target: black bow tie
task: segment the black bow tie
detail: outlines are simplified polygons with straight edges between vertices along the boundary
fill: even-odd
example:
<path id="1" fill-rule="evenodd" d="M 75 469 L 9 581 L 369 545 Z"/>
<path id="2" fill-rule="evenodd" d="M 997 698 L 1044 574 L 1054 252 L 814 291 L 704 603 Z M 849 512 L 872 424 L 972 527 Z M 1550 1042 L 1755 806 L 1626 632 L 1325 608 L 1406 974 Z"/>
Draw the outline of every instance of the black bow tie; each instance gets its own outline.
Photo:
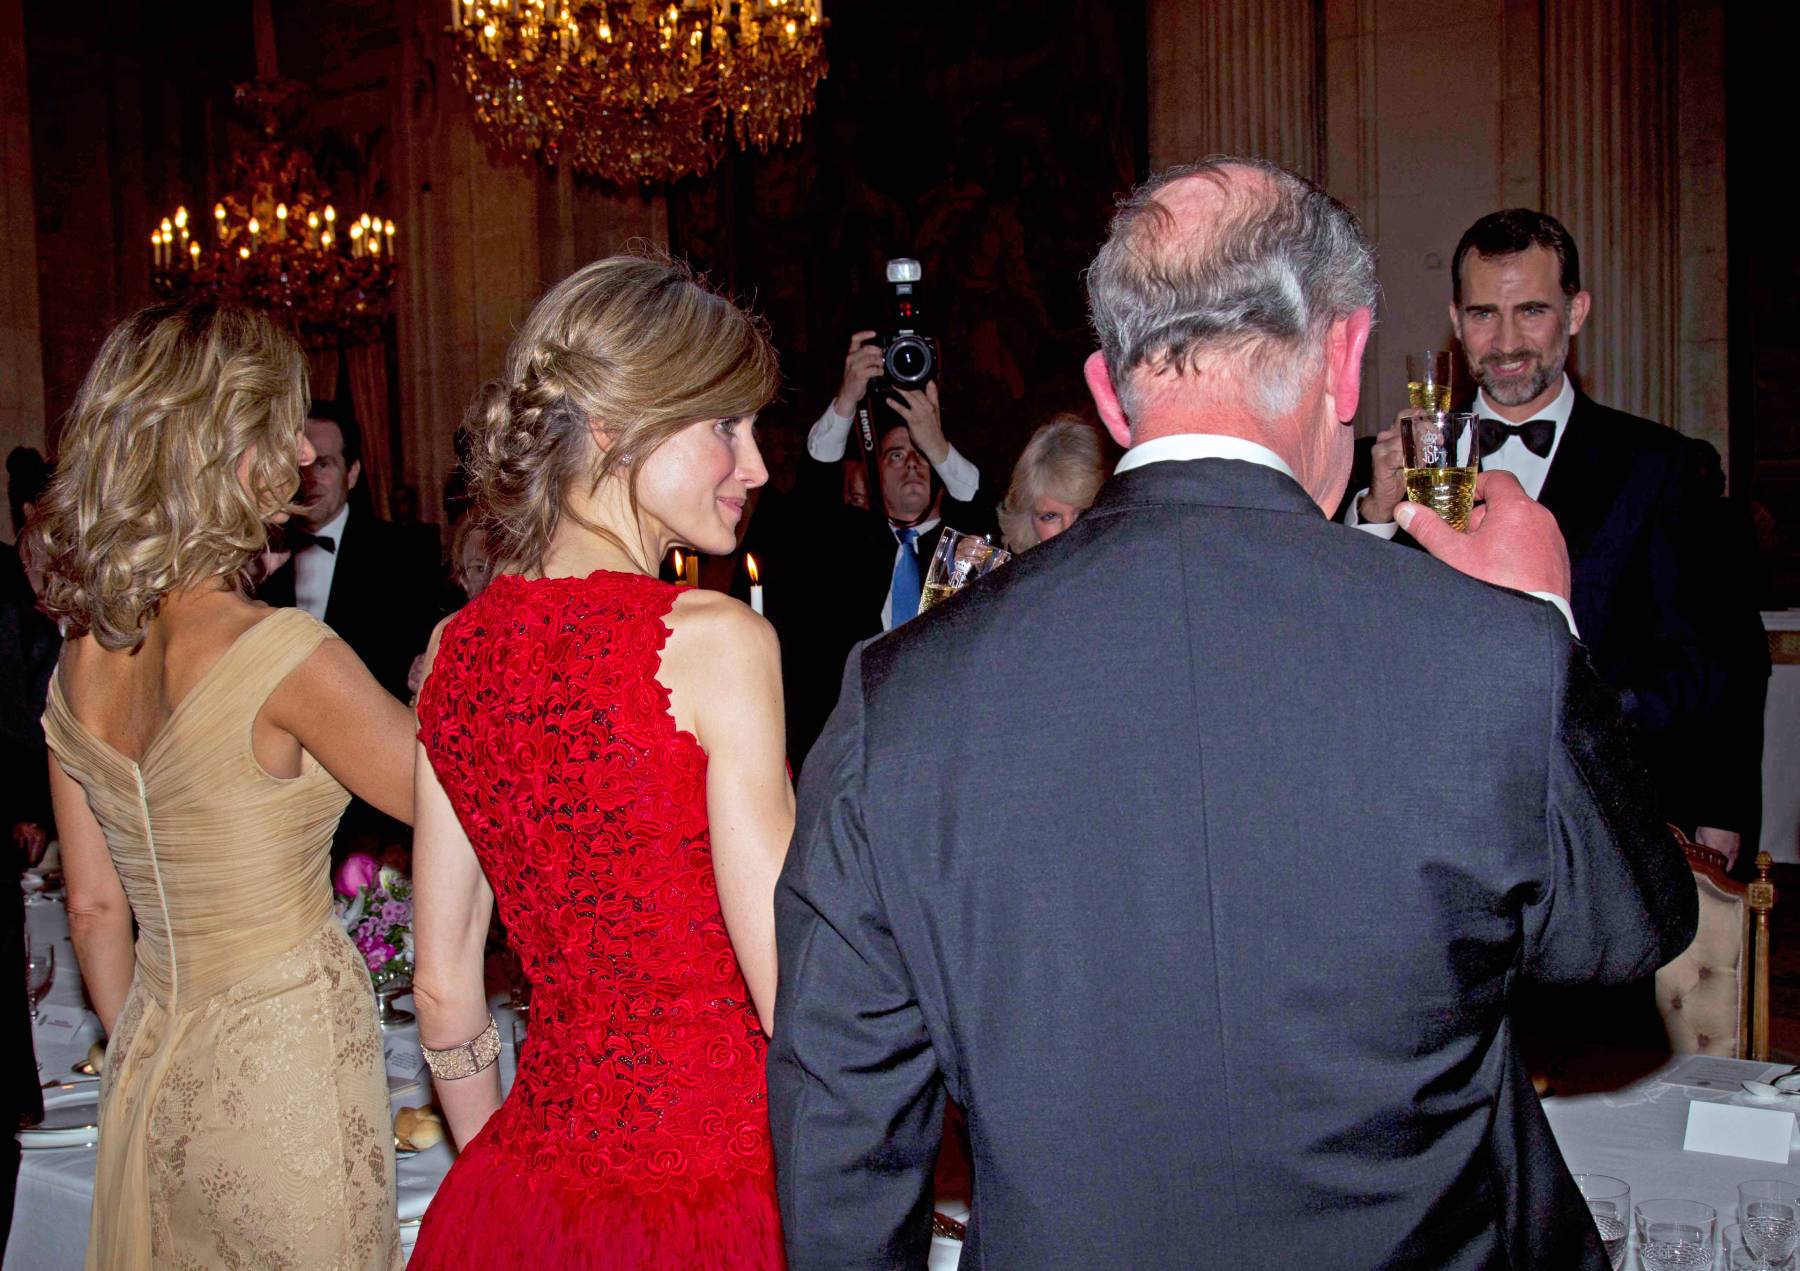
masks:
<path id="1" fill-rule="evenodd" d="M 1495 418 L 1481 418 L 1479 425 L 1479 447 L 1482 458 L 1493 454 L 1511 437 L 1518 437 L 1529 451 L 1541 458 L 1548 458 L 1554 443 L 1556 426 L 1555 420 L 1540 418 L 1516 425 Z"/>
<path id="2" fill-rule="evenodd" d="M 287 533 L 287 542 L 291 553 L 297 554 L 309 547 L 315 546 L 335 555 L 336 541 L 332 536 L 316 535 L 303 530 L 295 529 Z"/>

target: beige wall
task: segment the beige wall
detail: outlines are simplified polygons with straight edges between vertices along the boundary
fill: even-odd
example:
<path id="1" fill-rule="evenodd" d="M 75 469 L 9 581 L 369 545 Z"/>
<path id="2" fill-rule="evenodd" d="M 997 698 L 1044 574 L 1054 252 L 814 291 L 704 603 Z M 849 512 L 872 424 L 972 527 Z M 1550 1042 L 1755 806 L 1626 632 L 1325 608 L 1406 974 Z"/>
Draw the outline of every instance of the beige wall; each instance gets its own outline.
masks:
<path id="1" fill-rule="evenodd" d="M 38 302 L 38 279 L 22 0 L 0 0 L 0 456 L 19 445 L 44 447 L 42 349 Z M 0 533 L 10 538 L 10 524 L 0 529 Z"/>

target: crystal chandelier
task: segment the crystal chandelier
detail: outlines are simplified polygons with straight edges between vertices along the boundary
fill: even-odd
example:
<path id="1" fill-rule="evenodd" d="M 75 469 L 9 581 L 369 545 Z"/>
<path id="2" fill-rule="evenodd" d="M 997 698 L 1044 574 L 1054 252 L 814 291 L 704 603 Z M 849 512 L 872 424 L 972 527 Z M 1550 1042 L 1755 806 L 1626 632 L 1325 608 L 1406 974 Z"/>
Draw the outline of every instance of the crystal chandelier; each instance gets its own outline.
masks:
<path id="1" fill-rule="evenodd" d="M 503 150 L 522 158 L 570 159 L 576 169 L 617 184 L 660 184 L 709 170 L 721 159 L 728 139 L 761 152 L 797 141 L 825 69 L 822 0 L 504 0 L 450 0 L 459 76 L 473 98 L 477 121 Z"/>
<path id="2" fill-rule="evenodd" d="M 341 220 L 306 151 L 280 139 L 281 122 L 299 98 L 299 86 L 287 81 L 262 81 L 237 86 L 237 104 L 261 121 L 262 142 L 233 158 L 228 186 L 202 225 L 181 205 L 150 234 L 153 290 L 167 300 L 195 294 L 263 307 L 286 317 L 310 347 L 333 347 L 379 340 L 390 305 L 396 269 L 394 221 L 366 213 Z"/>

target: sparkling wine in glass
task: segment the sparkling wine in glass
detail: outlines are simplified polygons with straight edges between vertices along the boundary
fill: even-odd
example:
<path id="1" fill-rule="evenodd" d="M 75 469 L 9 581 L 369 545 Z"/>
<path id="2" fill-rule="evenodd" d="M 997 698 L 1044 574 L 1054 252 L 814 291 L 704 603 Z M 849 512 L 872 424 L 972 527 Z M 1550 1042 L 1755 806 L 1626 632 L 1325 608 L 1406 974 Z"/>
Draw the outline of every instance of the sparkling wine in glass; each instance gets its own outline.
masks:
<path id="1" fill-rule="evenodd" d="M 1713 1239 L 1716 1222 L 1716 1210 L 1697 1202 L 1668 1199 L 1641 1201 L 1635 1209 L 1639 1256 L 1646 1271 L 1699 1271 L 1712 1268 L 1714 1260 Z"/>
<path id="2" fill-rule="evenodd" d="M 1007 562 L 1011 554 L 988 541 L 985 536 L 964 533 L 947 527 L 942 532 L 923 581 L 919 612 L 922 613 L 952 596 L 969 583 Z"/>
<path id="3" fill-rule="evenodd" d="M 1466 531 L 1472 510 L 1479 467 L 1478 420 L 1474 413 L 1419 410 L 1405 416 L 1400 420 L 1403 457 L 1403 474 L 1408 500 L 1430 506 L 1455 530 Z"/>
<path id="4" fill-rule="evenodd" d="M 1406 358 L 1409 402 L 1412 409 L 1439 412 L 1448 411 L 1451 397 L 1451 359 L 1448 351 L 1438 350 L 1408 352 Z"/>
<path id="5" fill-rule="evenodd" d="M 1747 1248 L 1766 1266 L 1784 1263 L 1800 1244 L 1800 1198 L 1794 1185 L 1776 1180 L 1753 1180 L 1738 1184 L 1738 1216 L 1742 1239 Z"/>
<path id="6" fill-rule="evenodd" d="M 1613 1271 L 1619 1271 L 1625 1258 L 1631 1222 L 1630 1186 L 1617 1178 L 1595 1174 L 1574 1174 L 1574 1180 L 1589 1208 Z"/>

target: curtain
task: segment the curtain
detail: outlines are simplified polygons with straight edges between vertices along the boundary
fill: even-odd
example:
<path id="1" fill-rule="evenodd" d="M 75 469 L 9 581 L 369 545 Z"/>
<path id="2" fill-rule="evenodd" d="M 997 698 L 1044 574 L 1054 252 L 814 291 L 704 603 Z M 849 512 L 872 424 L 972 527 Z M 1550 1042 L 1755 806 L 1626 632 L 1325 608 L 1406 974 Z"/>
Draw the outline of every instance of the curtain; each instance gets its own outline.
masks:
<path id="1" fill-rule="evenodd" d="M 391 427 L 385 342 L 360 344 L 344 351 L 344 358 L 348 373 L 352 410 L 360 429 L 363 445 L 362 480 L 376 515 L 384 519 L 390 515 L 390 499 L 394 470 L 391 448 Z"/>

